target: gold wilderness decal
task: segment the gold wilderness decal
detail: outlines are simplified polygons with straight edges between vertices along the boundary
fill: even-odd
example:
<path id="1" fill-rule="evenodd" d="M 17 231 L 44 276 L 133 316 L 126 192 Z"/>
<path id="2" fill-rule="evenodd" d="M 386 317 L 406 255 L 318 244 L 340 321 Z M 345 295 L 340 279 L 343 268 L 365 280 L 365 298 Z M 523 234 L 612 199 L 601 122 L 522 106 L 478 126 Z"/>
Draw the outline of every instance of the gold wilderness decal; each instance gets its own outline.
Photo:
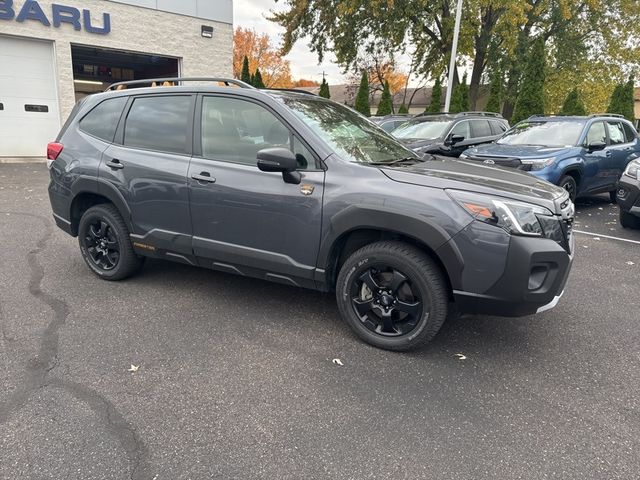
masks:
<path id="1" fill-rule="evenodd" d="M 141 243 L 137 242 L 134 242 L 133 245 L 134 247 L 149 251 L 154 252 L 156 251 L 156 248 L 154 246 Z"/>

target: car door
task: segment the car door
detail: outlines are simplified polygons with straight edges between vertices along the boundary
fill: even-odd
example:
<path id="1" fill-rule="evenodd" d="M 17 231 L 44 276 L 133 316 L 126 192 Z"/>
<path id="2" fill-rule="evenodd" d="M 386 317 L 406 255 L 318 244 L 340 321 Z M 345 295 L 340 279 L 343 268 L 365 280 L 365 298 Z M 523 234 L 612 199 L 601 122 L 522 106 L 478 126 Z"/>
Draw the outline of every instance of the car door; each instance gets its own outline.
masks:
<path id="1" fill-rule="evenodd" d="M 611 146 L 609 150 L 611 153 L 607 160 L 607 172 L 608 182 L 611 186 L 613 191 L 618 180 L 621 176 L 629 161 L 629 157 L 635 152 L 635 139 L 633 135 L 629 135 L 625 126 L 631 130 L 627 125 L 620 121 L 606 121 Z"/>
<path id="2" fill-rule="evenodd" d="M 133 228 L 132 237 L 147 250 L 158 250 L 174 252 L 184 255 L 191 255 L 191 223 L 189 213 L 187 176 L 192 147 L 193 112 L 196 96 L 188 94 L 154 94 L 131 97 L 119 126 L 115 142 L 104 151 L 98 174 L 103 187 L 105 182 L 116 188 L 130 209 Z"/>
<path id="3" fill-rule="evenodd" d="M 197 110 L 196 151 L 189 170 L 190 211 L 194 229 L 193 246 L 194 253 L 203 265 L 232 272 L 256 276 L 295 285 L 312 286 L 320 240 L 322 204 L 325 173 L 319 166 L 314 155 L 286 123 L 265 105 L 249 99 L 228 95 L 202 95 L 199 100 Z M 296 154 L 302 179 L 300 184 L 285 183 L 282 173 L 260 171 L 257 167 L 257 154 L 262 148 L 283 147 L 291 150 Z"/>
<path id="4" fill-rule="evenodd" d="M 608 146 L 608 137 L 606 127 L 604 121 L 597 121 L 590 125 L 585 136 L 584 145 L 584 164 L 581 183 L 579 186 L 579 193 L 604 189 L 608 181 L 607 176 L 608 160 L 611 155 Z M 597 143 L 602 143 L 606 145 L 605 149 L 590 151 L 589 146 Z"/>

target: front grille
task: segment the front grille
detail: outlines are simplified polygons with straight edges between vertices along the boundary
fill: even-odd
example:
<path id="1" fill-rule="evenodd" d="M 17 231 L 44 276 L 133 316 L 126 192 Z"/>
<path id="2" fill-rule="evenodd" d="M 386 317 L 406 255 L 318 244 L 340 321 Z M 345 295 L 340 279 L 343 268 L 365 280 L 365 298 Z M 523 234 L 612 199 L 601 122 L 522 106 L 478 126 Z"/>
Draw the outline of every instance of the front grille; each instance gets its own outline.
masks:
<path id="1" fill-rule="evenodd" d="M 513 157 L 494 157 L 486 156 L 478 157 L 470 156 L 469 160 L 480 162 L 486 165 L 513 168 L 521 170 L 530 170 L 530 165 L 524 165 L 519 158 Z"/>

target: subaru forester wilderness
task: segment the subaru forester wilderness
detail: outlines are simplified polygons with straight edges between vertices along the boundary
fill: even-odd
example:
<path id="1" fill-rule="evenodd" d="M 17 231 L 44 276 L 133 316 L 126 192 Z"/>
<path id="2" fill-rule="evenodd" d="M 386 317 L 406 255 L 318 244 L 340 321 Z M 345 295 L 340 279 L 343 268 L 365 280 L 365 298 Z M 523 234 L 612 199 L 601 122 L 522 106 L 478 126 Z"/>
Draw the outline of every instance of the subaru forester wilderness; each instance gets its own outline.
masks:
<path id="1" fill-rule="evenodd" d="M 335 293 L 342 317 L 361 339 L 383 349 L 407 350 L 425 343 L 437 333 L 452 306 L 461 312 L 521 316 L 547 310 L 560 300 L 571 266 L 573 205 L 566 191 L 521 172 L 432 157 L 421 158 L 350 108 L 310 94 L 254 89 L 234 80 L 221 80 L 244 88 L 196 84 L 183 79 L 169 79 L 179 86 L 141 89 L 136 81 L 81 100 L 48 152 L 51 180 L 49 190 L 56 225 L 77 238 L 87 267 L 104 280 L 121 280 L 137 272 L 146 256 Z"/>

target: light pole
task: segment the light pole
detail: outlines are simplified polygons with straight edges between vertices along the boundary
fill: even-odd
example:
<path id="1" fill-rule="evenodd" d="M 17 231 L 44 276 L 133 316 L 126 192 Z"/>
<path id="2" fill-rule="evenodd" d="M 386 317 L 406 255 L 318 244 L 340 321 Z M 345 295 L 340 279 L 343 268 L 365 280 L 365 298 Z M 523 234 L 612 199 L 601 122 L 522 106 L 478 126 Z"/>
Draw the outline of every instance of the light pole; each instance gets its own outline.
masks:
<path id="1" fill-rule="evenodd" d="M 456 16 L 450 63 L 446 97 L 445 104 L 445 113 L 449 112 L 453 87 L 454 76 L 456 67 L 456 61 L 458 40 L 461 20 L 462 6 L 463 0 L 458 0 L 457 5 Z"/>

